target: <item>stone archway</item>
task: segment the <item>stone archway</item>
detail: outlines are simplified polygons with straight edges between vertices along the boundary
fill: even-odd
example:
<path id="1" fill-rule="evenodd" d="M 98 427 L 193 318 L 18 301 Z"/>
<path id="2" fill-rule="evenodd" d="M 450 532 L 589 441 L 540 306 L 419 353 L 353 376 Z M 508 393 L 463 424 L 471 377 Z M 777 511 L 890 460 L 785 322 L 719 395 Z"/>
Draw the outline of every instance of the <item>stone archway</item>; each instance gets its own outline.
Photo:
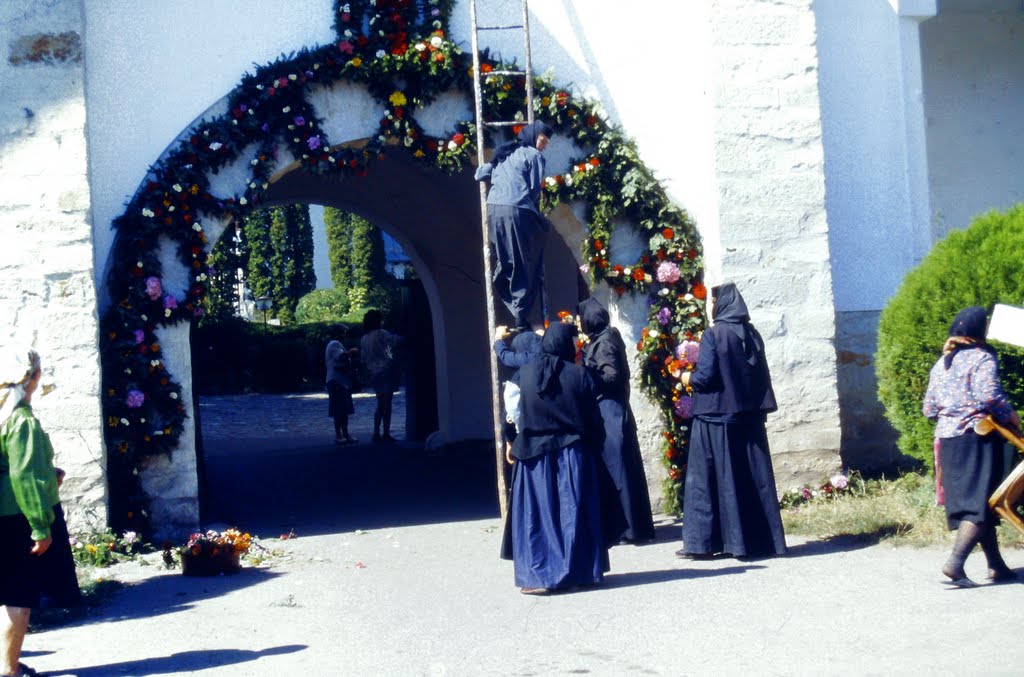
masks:
<path id="1" fill-rule="evenodd" d="M 230 220 L 266 202 L 301 199 L 314 183 L 326 182 L 319 192 L 340 203 L 373 210 L 362 187 L 376 185 L 378 221 L 393 225 L 410 240 L 419 237 L 420 258 L 431 272 L 439 345 L 465 343 L 485 356 L 489 340 L 451 329 L 456 319 L 466 319 L 474 305 L 465 283 L 470 257 L 451 259 L 443 255 L 469 238 L 437 243 L 424 236 L 423 221 L 454 209 L 445 226 L 479 222 L 460 209 L 476 204 L 476 199 L 444 200 L 471 163 L 470 61 L 446 35 L 451 3 L 377 0 L 335 3 L 339 43 L 310 49 L 260 68 L 178 137 L 152 168 L 115 224 L 117 232 L 111 254 L 107 290 L 112 303 L 102 319 L 104 402 L 112 526 L 172 532 L 195 528 L 198 521 L 194 424 L 187 407 L 192 400 L 187 322 L 201 314 L 208 276 L 207 253 Z M 599 108 L 540 78 L 535 81 L 536 102 L 554 126 L 559 143 L 550 146 L 546 198 L 558 204 L 553 220 L 564 242 L 580 245 L 594 278 L 627 299 L 630 343 L 638 339 L 640 382 L 659 406 L 668 447 L 663 456 L 673 482 L 681 482 L 688 432 L 671 368 L 677 345 L 702 327 L 704 288 L 701 282 L 700 244 L 688 215 L 668 201 L 663 188 L 638 158 L 633 143 L 601 117 Z M 548 287 L 567 299 L 551 298 L 551 308 L 571 307 L 575 299 L 578 261 L 571 247 L 550 249 L 557 260 L 548 271 Z M 519 106 L 519 91 L 501 75 L 486 78 L 485 94 L 494 116 L 509 119 Z M 483 421 L 459 401 L 448 404 L 447 424 L 467 433 Z M 473 370 L 456 370 L 445 347 L 445 362 L 450 374 L 473 381 Z M 415 203 L 422 213 L 397 210 L 400 198 Z M 553 279 L 556 270 L 572 271 L 568 284 Z M 484 61 L 486 68 L 500 72 L 502 63 Z M 447 396 L 458 390 L 449 376 Z M 418 188 L 402 192 L 407 181 Z"/>

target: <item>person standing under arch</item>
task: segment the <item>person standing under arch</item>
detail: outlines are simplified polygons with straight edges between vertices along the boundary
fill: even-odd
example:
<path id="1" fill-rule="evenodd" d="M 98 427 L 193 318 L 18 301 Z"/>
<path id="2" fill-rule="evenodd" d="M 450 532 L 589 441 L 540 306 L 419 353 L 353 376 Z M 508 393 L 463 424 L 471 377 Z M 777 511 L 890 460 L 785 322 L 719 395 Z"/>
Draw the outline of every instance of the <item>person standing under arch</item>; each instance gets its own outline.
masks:
<path id="1" fill-rule="evenodd" d="M 395 442 L 390 433 L 393 395 L 399 384 L 399 367 L 395 352 L 403 338 L 382 328 L 383 316 L 379 310 L 371 309 L 363 316 L 363 334 L 360 345 L 361 358 L 368 374 L 370 384 L 375 394 L 376 405 L 374 413 L 374 431 L 372 437 L 372 442 Z"/>
<path id="2" fill-rule="evenodd" d="M 630 373 L 625 344 L 617 329 L 611 327 L 608 310 L 597 299 L 589 298 L 578 305 L 580 327 L 589 340 L 583 350 L 582 363 L 590 372 L 598 388 L 598 399 L 605 430 L 602 458 L 616 490 L 616 497 L 624 515 L 626 527 L 614 540 L 632 543 L 654 541 L 655 533 L 646 476 L 638 440 L 635 420 L 629 403 L 630 385 Z"/>
<path id="3" fill-rule="evenodd" d="M 553 128 L 539 120 L 521 128 L 515 140 L 498 147 L 490 162 L 478 168 L 474 177 L 479 181 L 490 180 L 487 202 L 489 237 L 495 261 L 492 276 L 495 291 L 512 316 L 517 330 L 526 331 L 542 327 L 545 319 L 542 299 L 544 242 L 551 225 L 540 212 L 539 205 L 545 170 L 545 161 L 542 154 L 553 135 Z"/>

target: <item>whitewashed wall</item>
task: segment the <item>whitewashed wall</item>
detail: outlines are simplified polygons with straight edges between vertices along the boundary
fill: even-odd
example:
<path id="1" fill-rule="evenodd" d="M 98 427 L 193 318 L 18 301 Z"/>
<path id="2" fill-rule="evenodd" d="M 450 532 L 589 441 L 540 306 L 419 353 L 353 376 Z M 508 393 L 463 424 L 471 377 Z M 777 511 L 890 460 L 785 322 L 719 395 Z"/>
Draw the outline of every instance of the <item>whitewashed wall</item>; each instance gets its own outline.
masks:
<path id="1" fill-rule="evenodd" d="M 0 231 L 4 241 L 0 253 L 0 351 L 31 344 L 42 354 L 45 381 L 58 386 L 49 396 L 35 396 L 32 406 L 55 446 L 55 462 L 69 473 L 62 491 L 71 528 L 78 529 L 106 523 L 105 457 L 99 397 L 98 325 L 93 281 L 89 186 L 87 179 L 85 112 L 81 40 L 82 16 L 78 0 L 7 0 L 0 4 L 0 84 Z"/>

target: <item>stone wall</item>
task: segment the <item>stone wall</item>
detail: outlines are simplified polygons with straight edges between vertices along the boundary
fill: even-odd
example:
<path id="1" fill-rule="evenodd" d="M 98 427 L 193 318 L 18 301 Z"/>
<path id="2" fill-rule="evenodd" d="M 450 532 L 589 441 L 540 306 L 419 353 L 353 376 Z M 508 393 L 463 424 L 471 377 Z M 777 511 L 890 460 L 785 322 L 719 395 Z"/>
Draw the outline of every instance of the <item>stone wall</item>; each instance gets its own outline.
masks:
<path id="1" fill-rule="evenodd" d="M 825 200 L 824 166 L 817 64 L 816 26 L 811 0 L 712 0 L 711 23 L 713 48 L 715 147 L 719 205 L 719 260 L 708 257 L 709 282 L 736 281 L 748 304 L 754 322 L 764 337 L 780 410 L 769 418 L 769 431 L 778 485 L 783 488 L 804 482 L 816 482 L 840 467 L 840 422 L 834 345 L 835 321 Z"/>
<path id="2" fill-rule="evenodd" d="M 0 318 L 0 350 L 16 345 L 34 345 L 43 358 L 44 380 L 58 386 L 50 395 L 33 400 L 34 409 L 55 446 L 56 462 L 69 473 L 62 491 L 67 498 L 64 506 L 74 531 L 106 523 L 105 451 L 102 436 L 98 334 L 87 167 L 81 34 L 83 22 L 79 0 L 6 0 L 0 4 L 0 80 L 4 89 L 0 104 L 0 232 L 4 233 L 0 256 Z"/>

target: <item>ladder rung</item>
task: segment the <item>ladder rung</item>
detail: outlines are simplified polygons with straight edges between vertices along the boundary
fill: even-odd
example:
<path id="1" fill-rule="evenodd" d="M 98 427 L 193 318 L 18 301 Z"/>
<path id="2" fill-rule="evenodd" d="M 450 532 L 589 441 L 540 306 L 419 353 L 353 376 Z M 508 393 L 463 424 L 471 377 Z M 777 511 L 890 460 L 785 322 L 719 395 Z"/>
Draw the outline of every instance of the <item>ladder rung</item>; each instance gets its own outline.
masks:
<path id="1" fill-rule="evenodd" d="M 497 127 L 507 127 L 514 126 L 523 125 L 527 124 L 526 121 L 484 121 L 482 124 L 486 126 Z"/>
<path id="2" fill-rule="evenodd" d="M 497 25 L 493 26 L 477 26 L 477 31 L 490 30 L 509 30 L 522 29 L 525 27 L 522 25 Z"/>
<path id="3" fill-rule="evenodd" d="M 481 74 L 485 77 L 494 76 L 524 76 L 527 74 L 525 71 L 507 70 L 494 70 Z"/>

